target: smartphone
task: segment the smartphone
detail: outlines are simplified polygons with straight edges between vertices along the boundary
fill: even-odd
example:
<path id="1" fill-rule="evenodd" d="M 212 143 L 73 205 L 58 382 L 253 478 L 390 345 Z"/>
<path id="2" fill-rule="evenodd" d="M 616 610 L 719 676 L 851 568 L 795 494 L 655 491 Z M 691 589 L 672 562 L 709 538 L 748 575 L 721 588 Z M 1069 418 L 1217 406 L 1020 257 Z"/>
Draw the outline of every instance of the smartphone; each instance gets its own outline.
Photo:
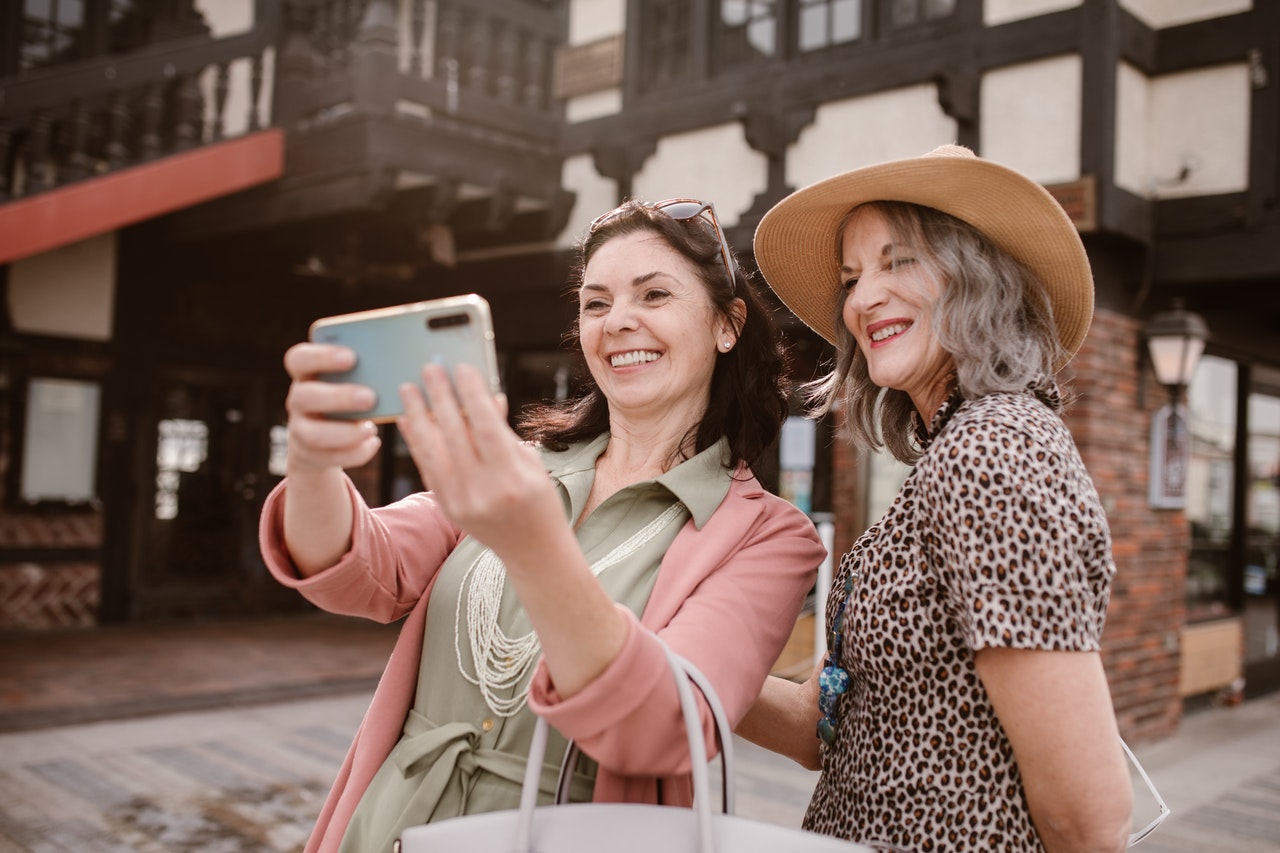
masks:
<path id="1" fill-rule="evenodd" d="M 398 388 L 408 382 L 422 387 L 421 368 L 428 363 L 442 364 L 451 372 L 457 364 L 470 363 L 486 377 L 493 394 L 501 390 L 492 320 L 488 302 L 475 293 L 317 319 L 310 327 L 311 342 L 343 345 L 356 351 L 356 364 L 352 370 L 320 375 L 321 380 L 367 385 L 377 393 L 375 407 L 364 411 L 332 413 L 331 417 L 350 420 L 392 421 L 403 411 Z"/>

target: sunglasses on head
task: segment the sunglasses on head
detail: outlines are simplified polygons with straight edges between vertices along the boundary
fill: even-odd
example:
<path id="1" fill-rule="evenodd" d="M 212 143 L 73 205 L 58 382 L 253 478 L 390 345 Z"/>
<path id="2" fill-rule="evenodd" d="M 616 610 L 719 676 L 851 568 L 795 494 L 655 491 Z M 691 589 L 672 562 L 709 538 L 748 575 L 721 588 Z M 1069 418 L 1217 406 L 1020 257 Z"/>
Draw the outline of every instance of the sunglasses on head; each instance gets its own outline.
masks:
<path id="1" fill-rule="evenodd" d="M 731 293 L 736 290 L 736 279 L 737 267 L 725 234 L 719 222 L 712 203 L 693 199 L 678 198 L 661 201 L 648 205 L 652 210 L 661 212 L 676 221 L 683 222 L 699 218 L 710 225 L 719 242 L 722 258 L 729 280 Z M 594 231 L 598 227 L 618 215 L 617 209 L 602 214 L 591 223 L 590 230 Z"/>

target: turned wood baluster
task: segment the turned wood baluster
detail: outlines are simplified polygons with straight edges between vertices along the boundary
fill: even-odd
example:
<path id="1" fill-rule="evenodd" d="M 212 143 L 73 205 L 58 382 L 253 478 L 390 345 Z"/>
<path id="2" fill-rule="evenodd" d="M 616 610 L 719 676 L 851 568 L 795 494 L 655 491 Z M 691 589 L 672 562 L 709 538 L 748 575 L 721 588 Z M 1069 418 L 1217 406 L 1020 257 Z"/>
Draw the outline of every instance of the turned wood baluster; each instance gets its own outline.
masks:
<path id="1" fill-rule="evenodd" d="M 347 8 L 346 41 L 349 43 L 355 39 L 356 34 L 360 28 L 360 24 L 364 15 L 367 0 L 346 0 L 347 4 Z"/>
<path id="2" fill-rule="evenodd" d="M 262 129 L 261 110 L 261 96 L 264 78 L 263 59 L 261 54 L 256 54 L 251 58 L 250 75 L 250 108 L 248 123 L 249 133 Z"/>
<path id="3" fill-rule="evenodd" d="M 526 107 L 541 109 L 545 107 L 547 95 L 545 81 L 548 64 L 547 57 L 550 48 L 545 40 L 536 36 L 531 36 L 527 41 L 524 58 L 524 79 L 523 102 Z"/>
<path id="4" fill-rule="evenodd" d="M 318 7 L 313 9 L 311 35 L 311 43 L 314 47 L 315 53 L 324 68 L 328 68 L 330 64 L 329 54 L 331 45 L 330 34 L 330 17 L 325 7 Z"/>
<path id="5" fill-rule="evenodd" d="M 331 62 L 336 66 L 340 66 L 346 61 L 348 45 L 352 36 L 352 31 L 350 27 L 350 6 L 355 4 L 342 0 L 331 0 L 329 11 L 331 18 L 330 34 L 331 40 L 328 53 Z"/>
<path id="6" fill-rule="evenodd" d="M 50 141 L 52 126 L 52 119 L 48 110 L 40 110 L 34 114 L 29 133 L 27 162 L 26 167 L 29 191 L 38 192 L 49 189 L 56 184 L 57 178 L 56 164 L 50 161 Z"/>
<path id="7" fill-rule="evenodd" d="M 426 25 L 426 0 L 411 0 L 411 40 L 412 44 L 410 74 L 426 76 L 428 70 L 423 67 L 424 58 L 422 48 Z"/>
<path id="8" fill-rule="evenodd" d="M 141 105 L 140 159 L 149 160 L 159 156 L 161 148 L 160 126 L 163 107 L 161 84 L 157 80 L 147 83 Z"/>
<path id="9" fill-rule="evenodd" d="M 116 89 L 109 97 L 106 118 L 107 134 L 104 149 L 104 155 L 108 171 L 123 167 L 128 159 L 128 151 L 124 143 L 125 133 L 128 122 L 128 108 L 122 92 Z"/>
<path id="10" fill-rule="evenodd" d="M 491 41 L 491 27 L 488 19 L 478 13 L 473 15 L 467 23 L 467 47 L 465 79 L 468 87 L 480 93 L 487 93 L 491 80 L 491 71 L 490 67 L 492 46 Z"/>
<path id="11" fill-rule="evenodd" d="M 9 122 L 0 119 L 0 201 L 10 200 L 10 187 L 11 169 L 9 158 L 12 142 L 12 130 Z"/>
<path id="12" fill-rule="evenodd" d="M 520 56 L 521 33 L 515 26 L 498 24 L 500 28 L 496 41 L 497 47 L 495 61 L 496 76 L 495 89 L 497 96 L 503 101 L 509 103 L 517 103 L 519 94 L 519 82 L 517 78 Z"/>
<path id="13" fill-rule="evenodd" d="M 72 104 L 69 121 L 69 150 L 63 175 L 64 181 L 75 181 L 91 175 L 93 162 L 87 151 L 87 146 L 90 118 L 87 104 L 83 98 L 76 98 Z"/>
<path id="14" fill-rule="evenodd" d="M 435 76 L 439 79 L 446 79 L 450 60 L 457 63 L 461 33 L 461 12 L 454 3 L 441 2 L 437 8 L 436 39 L 434 58 L 436 65 Z"/>
<path id="15" fill-rule="evenodd" d="M 176 94 L 174 133 L 174 148 L 179 151 L 189 149 L 199 142 L 203 123 L 202 107 L 203 99 L 200 91 L 198 79 L 195 74 L 184 74 L 179 81 Z"/>
<path id="16" fill-rule="evenodd" d="M 462 27 L 460 10 L 455 4 L 442 0 L 437 8 L 434 60 L 436 65 L 435 78 L 445 82 L 446 113 L 454 113 L 458 112 L 459 102 L 458 80 L 460 62 L 459 57 Z"/>
<path id="17" fill-rule="evenodd" d="M 229 61 L 215 65 L 214 105 L 209 137 L 214 141 L 223 140 L 225 133 L 225 111 L 229 89 Z"/>

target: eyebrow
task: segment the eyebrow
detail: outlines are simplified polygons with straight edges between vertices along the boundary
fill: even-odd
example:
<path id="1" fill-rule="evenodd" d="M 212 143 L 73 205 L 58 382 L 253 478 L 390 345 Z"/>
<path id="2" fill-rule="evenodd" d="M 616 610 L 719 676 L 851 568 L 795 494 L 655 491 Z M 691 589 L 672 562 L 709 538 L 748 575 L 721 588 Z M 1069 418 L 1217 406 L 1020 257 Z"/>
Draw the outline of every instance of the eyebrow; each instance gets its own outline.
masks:
<path id="1" fill-rule="evenodd" d="M 894 246 L 892 242 L 884 244 L 880 252 L 880 257 L 886 257 L 892 255 Z M 840 267 L 840 271 L 846 273 L 852 272 L 854 268 L 842 263 Z"/>
<path id="2" fill-rule="evenodd" d="M 667 273 L 657 270 L 635 277 L 631 283 L 631 287 L 637 287 L 657 277 L 662 276 L 670 277 Z M 601 284 L 584 283 L 580 288 L 580 291 L 589 291 L 607 292 L 609 288 Z"/>

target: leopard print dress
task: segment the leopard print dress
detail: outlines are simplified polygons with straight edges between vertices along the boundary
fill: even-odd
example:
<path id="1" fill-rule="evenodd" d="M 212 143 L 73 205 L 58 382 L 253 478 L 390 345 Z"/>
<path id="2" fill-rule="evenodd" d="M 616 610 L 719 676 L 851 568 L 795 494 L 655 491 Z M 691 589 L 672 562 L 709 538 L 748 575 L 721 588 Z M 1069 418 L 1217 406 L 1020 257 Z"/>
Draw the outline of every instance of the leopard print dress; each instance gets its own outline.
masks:
<path id="1" fill-rule="evenodd" d="M 990 647 L 1098 651 L 1114 568 L 1109 529 L 1096 490 L 1061 419 L 1055 386 L 1019 394 L 994 394 L 968 402 L 955 397 L 939 410 L 928 430 L 917 430 L 925 450 L 889 510 L 842 559 L 827 606 L 829 626 L 847 596 L 840 663 L 853 681 L 839 701 L 836 741 L 823 748 L 823 768 L 804 821 L 805 828 L 885 850 L 928 851 L 1042 851 L 1011 748 L 974 667 L 975 651 Z"/>

